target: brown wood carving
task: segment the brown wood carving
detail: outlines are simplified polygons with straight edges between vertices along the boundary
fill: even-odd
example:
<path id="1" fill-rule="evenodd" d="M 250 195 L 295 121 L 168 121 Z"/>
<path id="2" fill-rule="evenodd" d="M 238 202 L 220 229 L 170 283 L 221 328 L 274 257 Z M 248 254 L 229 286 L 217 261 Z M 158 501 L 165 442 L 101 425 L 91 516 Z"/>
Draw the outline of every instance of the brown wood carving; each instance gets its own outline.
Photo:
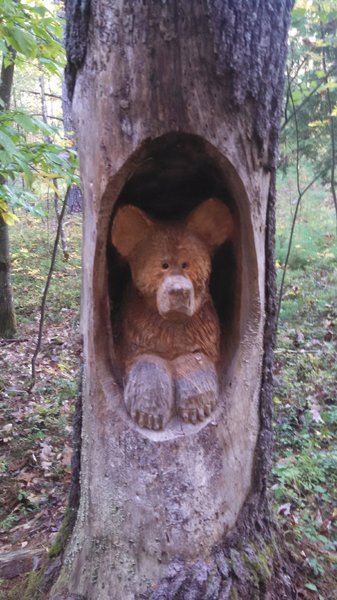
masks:
<path id="1" fill-rule="evenodd" d="M 112 227 L 112 243 L 130 266 L 132 280 L 126 292 L 121 313 L 121 333 L 117 350 L 125 380 L 124 399 L 127 410 L 139 426 L 151 429 L 163 429 L 173 415 L 178 415 L 186 422 L 195 424 L 209 416 L 217 404 L 218 390 L 217 364 L 219 357 L 219 345 L 220 331 L 218 319 L 209 290 L 209 280 L 211 272 L 211 258 L 213 251 L 233 235 L 233 220 L 228 207 L 221 200 L 210 198 L 197 207 L 183 223 L 169 224 L 152 220 L 142 211 L 131 204 L 120 208 L 115 216 Z"/>

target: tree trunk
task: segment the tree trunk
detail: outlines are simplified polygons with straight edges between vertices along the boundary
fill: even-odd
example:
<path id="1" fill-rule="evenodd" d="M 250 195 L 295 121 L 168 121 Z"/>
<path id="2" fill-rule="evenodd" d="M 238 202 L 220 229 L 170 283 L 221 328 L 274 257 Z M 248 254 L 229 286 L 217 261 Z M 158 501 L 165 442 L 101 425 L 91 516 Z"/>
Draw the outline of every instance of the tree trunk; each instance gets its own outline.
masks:
<path id="1" fill-rule="evenodd" d="M 9 338 L 14 337 L 16 330 L 16 322 L 12 294 L 10 278 L 10 266 L 9 243 L 8 226 L 3 219 L 0 212 L 0 337 Z M 4 58 L 2 62 L 0 89 L 0 99 L 4 109 L 9 109 L 10 101 L 14 72 L 14 65 L 15 53 L 12 49 L 11 54 L 13 62 L 7 66 L 5 66 Z M 0 183 L 4 183 L 2 177 Z"/>
<path id="2" fill-rule="evenodd" d="M 144 2 L 93 0 L 89 3 L 67 0 L 68 87 L 73 93 L 73 110 L 78 142 L 84 198 L 82 329 L 84 333 L 84 362 L 81 497 L 76 525 L 65 552 L 63 567 L 51 597 L 83 597 L 89 600 L 134 599 L 290 599 L 296 597 L 282 541 L 273 520 L 267 490 L 271 459 L 272 355 L 275 319 L 274 226 L 275 166 L 283 86 L 287 28 L 292 1 L 263 2 L 201 1 Z M 175 416 L 161 432 L 138 427 L 126 412 L 116 356 L 119 308 L 125 301 L 125 281 L 130 277 L 109 245 L 111 221 L 118 206 L 132 204 L 167 224 L 185 219 L 196 206 L 209 197 L 223 199 L 235 219 L 235 237 L 214 255 L 210 288 L 221 326 L 220 387 L 218 406 L 211 416 L 199 424 L 186 424 Z"/>
<path id="3" fill-rule="evenodd" d="M 59 194 L 58 177 L 53 178 L 54 194 L 54 206 L 57 223 L 60 228 L 60 234 L 62 250 L 65 260 L 68 260 L 69 256 L 67 244 L 63 223 L 62 220 L 60 223 L 60 216 L 61 212 L 59 206 L 59 202 L 60 196 Z M 44 77 L 42 71 L 39 78 L 40 89 L 41 111 L 43 122 L 48 126 L 48 119 Z M 45 140 L 48 144 L 52 144 L 52 139 L 49 135 L 44 135 Z"/>
<path id="4" fill-rule="evenodd" d="M 68 96 L 67 86 L 63 80 L 62 87 L 62 101 L 63 119 L 65 135 L 68 139 L 74 142 L 74 128 L 72 120 L 71 107 L 71 102 Z M 82 206 L 83 202 L 82 193 L 80 187 L 76 185 L 71 185 L 68 196 L 68 212 L 71 214 L 78 213 L 82 213 Z"/>
<path id="5" fill-rule="evenodd" d="M 9 239 L 8 234 L 8 227 L 7 225 L 0 216 L 0 337 L 6 338 L 10 338 L 14 336 L 16 331 L 16 322 L 14 310 L 10 279 Z"/>

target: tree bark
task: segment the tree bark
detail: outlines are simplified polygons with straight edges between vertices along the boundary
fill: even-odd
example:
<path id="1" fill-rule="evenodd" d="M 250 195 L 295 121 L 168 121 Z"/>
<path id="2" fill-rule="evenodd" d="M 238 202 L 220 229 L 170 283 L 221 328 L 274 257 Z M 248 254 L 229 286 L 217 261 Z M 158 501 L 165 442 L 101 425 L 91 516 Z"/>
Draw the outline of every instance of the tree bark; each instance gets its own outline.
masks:
<path id="1" fill-rule="evenodd" d="M 0 337 L 7 338 L 12 338 L 16 331 L 16 323 L 10 279 L 10 268 L 9 245 L 8 227 L 0 215 Z"/>
<path id="2" fill-rule="evenodd" d="M 292 1 L 257 2 L 222 0 L 147 2 L 93 0 L 89 3 L 67 0 L 68 86 L 73 95 L 73 110 L 78 139 L 84 200 L 82 327 L 84 334 L 84 362 L 81 497 L 76 525 L 64 554 L 64 565 L 50 597 L 80 597 L 104 600 L 158 599 L 287 600 L 296 597 L 289 563 L 271 513 L 267 491 L 271 460 L 272 369 L 275 320 L 274 226 L 275 168 L 283 86 L 287 28 Z M 161 432 L 138 428 L 127 415 L 123 402 L 123 387 L 115 359 L 115 339 L 126 274 L 107 242 L 114 212 L 121 204 L 134 204 L 160 220 L 181 220 L 206 197 L 221 197 L 230 207 L 237 223 L 236 240 L 214 256 L 211 290 L 221 323 L 221 374 L 219 406 L 212 416 L 199 425 L 186 425 L 175 419 Z"/>
<path id="3" fill-rule="evenodd" d="M 0 212 L 0 337 L 9 338 L 13 337 L 16 331 L 16 321 L 12 293 L 10 278 L 10 262 L 8 226 L 3 219 Z M 5 66 L 4 58 L 2 62 L 0 89 L 0 99 L 5 110 L 9 109 L 14 72 L 14 65 L 15 53 L 13 49 L 11 52 L 13 62 L 7 66 Z M 3 178 L 0 183 L 4 183 Z"/>
<path id="4" fill-rule="evenodd" d="M 69 139 L 74 143 L 74 128 L 72 120 L 71 107 L 71 102 L 68 96 L 68 92 L 67 87 L 64 80 L 62 86 L 62 100 L 63 120 L 64 126 L 65 136 Z M 68 196 L 68 211 L 70 214 L 82 212 L 82 203 L 83 205 L 82 193 L 80 187 L 76 185 L 71 185 Z"/>

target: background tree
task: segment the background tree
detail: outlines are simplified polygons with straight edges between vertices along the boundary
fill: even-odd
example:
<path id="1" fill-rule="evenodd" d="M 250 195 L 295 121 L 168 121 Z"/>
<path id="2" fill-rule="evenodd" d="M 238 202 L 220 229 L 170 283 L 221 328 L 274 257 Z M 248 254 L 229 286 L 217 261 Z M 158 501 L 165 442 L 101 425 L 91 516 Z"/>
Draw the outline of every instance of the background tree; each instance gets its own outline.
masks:
<path id="1" fill-rule="evenodd" d="M 280 168 L 285 171 L 290 167 L 295 167 L 298 198 L 293 202 L 294 208 L 279 294 L 278 315 L 280 312 L 286 273 L 292 245 L 295 228 L 303 197 L 318 180 L 329 183 L 337 220 L 336 167 L 336 129 L 337 97 L 336 40 L 337 12 L 334 2 L 299 0 L 292 14 L 292 26 L 290 32 L 290 48 L 287 69 L 286 96 L 284 118 L 282 128 Z"/>
<path id="2" fill-rule="evenodd" d="M 334 166 L 335 158 L 332 148 L 335 144 L 335 130 L 337 94 L 336 41 L 337 15 L 335 3 L 329 2 L 299 0 L 293 12 L 292 27 L 290 31 L 289 58 L 288 62 L 285 110 L 282 141 L 282 159 L 285 166 L 296 162 L 296 141 L 298 137 L 300 158 L 309 159 L 312 163 L 315 175 L 319 175 L 331 183 L 331 170 Z M 334 193 L 334 184 L 331 191 Z"/>
<path id="3" fill-rule="evenodd" d="M 8 226 L 6 220 L 5 212 L 0 210 L 0 333 L 0 337 L 13 337 L 16 331 L 16 324 L 10 279 L 9 239 L 8 238 Z M 15 52 L 13 48 L 8 47 L 9 60 L 9 64 L 6 65 L 4 56 L 2 60 L 0 90 L 0 110 L 8 110 L 10 101 L 14 71 Z M 3 175 L 0 175 L 0 184 L 4 184 L 6 180 Z"/>
<path id="4" fill-rule="evenodd" d="M 275 449 L 271 482 L 273 507 L 298 567 L 295 580 L 298 596 L 336 600 L 337 471 L 335 467 L 337 422 L 336 399 L 337 360 L 336 332 L 337 320 L 336 291 L 337 287 L 335 213 L 330 187 L 330 173 L 315 168 L 315 129 L 318 160 L 324 153 L 328 166 L 329 148 L 321 147 L 319 128 L 311 127 L 312 158 L 303 154 L 305 130 L 302 121 L 301 99 L 307 104 L 324 83 L 312 70 L 304 87 L 300 60 L 294 70 L 294 50 L 299 47 L 304 56 L 309 48 L 302 41 L 308 34 L 307 20 L 312 24 L 313 38 L 319 36 L 319 18 L 313 26 L 312 0 L 298 0 L 290 30 L 291 46 L 288 62 L 292 94 L 296 103 L 299 135 L 295 135 L 296 121 L 289 92 L 287 113 L 290 119 L 283 132 L 281 168 L 278 173 L 276 253 L 276 273 L 281 276 L 289 243 L 289 231 L 294 227 L 280 314 L 274 373 L 274 425 Z M 50 263 L 55 226 L 53 177 L 42 177 L 33 169 L 34 185 L 27 185 L 18 163 L 18 176 L 10 180 L 6 190 L 16 194 L 9 219 L 19 218 L 10 228 L 13 287 L 20 335 L 14 339 L 0 340 L 0 392 L 2 409 L 0 417 L 0 542 L 2 553 L 0 562 L 1 596 L 34 598 L 32 587 L 42 589 L 39 573 L 7 580 L 3 578 L 21 570 L 29 570 L 48 549 L 55 558 L 54 568 L 60 563 L 59 551 L 63 541 L 62 532 L 54 543 L 55 532 L 60 526 L 70 474 L 70 421 L 77 384 L 82 342 L 77 327 L 79 316 L 81 215 L 69 215 L 64 222 L 70 257 L 66 262 L 61 252 L 57 252 L 55 267 L 45 307 L 44 336 L 38 336 L 39 324 L 36 317 Z M 60 76 L 43 72 L 48 129 L 25 131 L 31 117 L 41 123 L 40 65 L 34 60 L 22 58 L 16 66 L 10 113 L 0 127 L 14 143 L 12 157 L 28 143 L 42 143 L 49 134 L 57 145 L 62 124 Z M 200 177 L 193 180 L 200 166 L 200 153 L 194 154 L 193 167 L 184 152 L 173 147 L 175 160 L 171 173 L 193 174 L 186 187 L 199 197 L 207 192 L 204 179 L 209 180 L 209 167 L 204 162 Z M 36 336 L 41 341 L 41 353 L 36 370 L 36 384 L 31 394 L 24 391 L 31 383 L 29 366 L 32 341 Z M 171 201 L 173 181 L 164 169 L 165 180 L 158 193 L 153 185 L 148 197 L 160 197 L 162 207 Z M 74 518 L 78 488 L 75 484 L 69 510 L 62 531 L 67 533 Z M 153 152 L 144 165 L 144 185 L 158 183 L 152 170 L 145 171 L 154 161 Z M 230 555 L 224 564 L 220 551 L 216 557 L 224 572 L 240 568 Z M 172 163 L 164 151 L 156 158 L 158 171 Z M 175 593 L 181 596 L 197 594 L 187 584 Z M 229 290 L 230 272 L 225 268 L 221 288 Z M 178 470 L 173 453 L 168 452 L 171 462 L 167 475 Z M 185 206 L 186 196 L 177 185 L 178 206 Z M 150 476 L 148 464 L 144 459 L 142 483 Z M 129 183 L 139 198 L 139 188 L 131 175 Z M 75 456 L 80 443 L 78 411 Z M 192 462 L 200 475 L 200 465 L 194 452 Z M 199 593 L 206 595 L 205 584 L 201 576 Z M 226 263 L 230 264 L 234 256 L 225 251 Z M 249 223 L 246 219 L 245 238 L 249 238 Z M 215 271 L 224 263 L 217 256 Z M 6 552 L 7 576 L 2 565 Z M 335 44 L 332 35 L 326 44 Z M 214 486 L 210 497 L 214 505 Z M 310 88 L 310 76 L 316 81 Z M 8 118 L 15 116 L 22 124 Z M 301 98 L 295 98 L 299 87 Z M 117 282 L 111 270 L 112 283 Z M 319 120 L 320 108 L 314 116 Z M 178 562 L 172 572 L 182 566 Z"/>
<path id="5" fill-rule="evenodd" d="M 90 3 L 67 2 L 68 86 L 74 93 L 73 103 L 80 154 L 85 206 L 82 324 L 84 339 L 83 440 L 81 470 L 81 501 L 76 525 L 66 552 L 64 567 L 52 594 L 75 594 L 89 598 L 230 598 L 295 598 L 288 565 L 281 549 L 266 496 L 271 453 L 271 376 L 275 310 L 273 237 L 275 168 L 290 2 L 281 1 L 274 5 L 234 5 L 228 2 L 159 4 L 155 2 L 137 5 L 126 1 L 117 9 L 108 2 L 95 0 Z M 231 355 L 221 365 L 228 379 L 222 389 L 222 410 L 213 421 L 179 437 L 176 431 L 154 434 L 136 430 L 120 406 L 120 391 L 115 376 L 107 275 L 108 265 L 114 289 L 121 287 L 112 258 L 106 263 L 106 248 L 112 212 L 116 203 L 136 203 L 160 218 L 182 217 L 195 201 L 210 193 L 225 195 L 240 223 L 234 261 L 230 259 L 238 278 L 232 306 L 235 321 L 223 325 Z M 221 275 L 222 256 L 215 270 Z"/>
<path id="6" fill-rule="evenodd" d="M 55 125 L 61 118 L 59 114 L 43 115 L 40 108 L 35 113 L 20 102 L 19 93 L 14 96 L 11 110 L 9 110 L 10 98 L 16 86 L 14 73 L 18 74 L 18 82 L 22 77 L 25 100 L 29 94 L 40 94 L 37 90 L 26 90 L 27 78 L 32 88 L 40 75 L 47 74 L 49 78 L 60 82 L 64 63 L 63 50 L 59 40 L 62 33 L 62 24 L 55 16 L 52 11 L 36 2 L 26 4 L 5 0 L 2 6 L 3 12 L 0 26 L 2 62 L 2 77 L 1 92 L 3 99 L 0 115 L 0 153 L 1 157 L 0 178 L 0 204 L 1 234 L 0 238 L 1 274 L 0 296 L 1 312 L 0 327 L 1 335 L 11 337 L 15 330 L 15 320 L 9 278 L 9 268 L 10 262 L 7 226 L 17 218 L 14 213 L 19 208 L 40 213 L 44 203 L 39 200 L 53 189 L 54 195 L 64 191 L 76 178 L 76 159 L 70 142 L 62 138 L 62 133 Z M 49 98 L 57 97 L 57 94 L 48 94 Z M 58 102 L 61 108 L 61 96 Z M 47 116 L 52 118 L 47 122 Z"/>

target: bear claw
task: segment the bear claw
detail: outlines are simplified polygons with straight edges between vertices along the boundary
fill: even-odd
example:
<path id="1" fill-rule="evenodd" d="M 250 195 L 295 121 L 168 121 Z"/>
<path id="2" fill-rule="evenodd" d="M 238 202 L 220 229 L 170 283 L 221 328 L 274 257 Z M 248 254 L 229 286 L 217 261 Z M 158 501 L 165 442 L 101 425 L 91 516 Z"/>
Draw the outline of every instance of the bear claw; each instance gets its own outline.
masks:
<path id="1" fill-rule="evenodd" d="M 124 394 L 125 403 L 128 411 L 132 418 L 141 428 L 145 428 L 153 430 L 159 430 L 163 428 L 171 416 L 173 401 L 173 388 L 171 375 L 166 362 L 158 357 L 147 355 L 143 355 L 138 358 L 129 371 L 127 383 L 125 387 Z"/>
<path id="2" fill-rule="evenodd" d="M 211 403 L 213 405 L 207 404 L 203 407 L 185 409 L 181 408 L 179 412 L 181 417 L 185 423 L 190 423 L 195 424 L 199 421 L 202 421 L 210 415 L 212 411 L 215 407 L 215 403 Z"/>
<path id="3" fill-rule="evenodd" d="M 154 430 L 159 430 L 163 428 L 163 422 L 164 420 L 162 415 L 149 414 L 141 411 L 135 411 L 131 413 L 132 419 L 142 428 L 146 428 Z"/>

